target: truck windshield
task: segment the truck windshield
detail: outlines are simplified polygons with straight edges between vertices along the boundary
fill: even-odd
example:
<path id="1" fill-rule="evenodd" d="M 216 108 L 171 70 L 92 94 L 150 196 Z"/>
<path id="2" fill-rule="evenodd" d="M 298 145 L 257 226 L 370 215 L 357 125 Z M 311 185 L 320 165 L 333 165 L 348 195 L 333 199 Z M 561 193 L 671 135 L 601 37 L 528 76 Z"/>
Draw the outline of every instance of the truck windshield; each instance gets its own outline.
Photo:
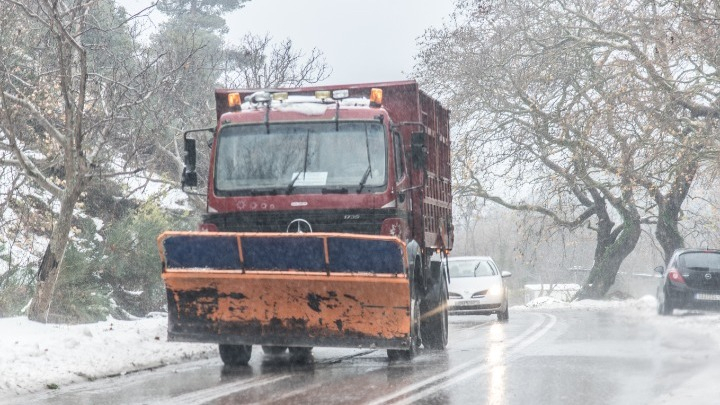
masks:
<path id="1" fill-rule="evenodd" d="M 215 190 L 220 194 L 249 194 L 253 192 L 274 190 L 283 193 L 296 189 L 336 190 L 345 188 L 351 193 L 359 189 L 369 190 L 386 185 L 386 142 L 383 125 L 378 122 L 341 122 L 337 131 L 335 123 L 272 123 L 269 135 L 264 124 L 225 125 L 219 134 L 215 167 Z"/>

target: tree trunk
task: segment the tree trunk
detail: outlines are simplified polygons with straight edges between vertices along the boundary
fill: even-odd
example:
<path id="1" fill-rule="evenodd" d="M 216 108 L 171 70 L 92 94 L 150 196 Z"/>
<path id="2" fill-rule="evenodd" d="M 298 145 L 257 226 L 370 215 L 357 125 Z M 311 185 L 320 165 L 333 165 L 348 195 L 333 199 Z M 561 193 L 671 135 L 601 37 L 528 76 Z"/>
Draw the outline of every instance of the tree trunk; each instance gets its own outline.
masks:
<path id="1" fill-rule="evenodd" d="M 597 242 L 595 254 L 595 261 L 585 284 L 573 299 L 579 300 L 586 299 L 600 299 L 606 294 L 615 282 L 616 276 L 623 261 L 634 249 L 641 235 L 641 231 L 639 215 L 633 211 L 623 215 L 623 223 L 620 228 L 613 230 L 614 225 L 605 209 L 598 209 L 597 214 L 599 219 L 597 233 Z"/>
<path id="2" fill-rule="evenodd" d="M 55 222 L 48 245 L 38 270 L 36 290 L 31 304 L 28 310 L 28 320 L 47 323 L 53 295 L 60 271 L 60 267 L 69 238 L 73 216 L 73 211 L 83 189 L 83 182 L 74 181 L 65 189 L 61 203 L 60 214 Z"/>
<path id="3" fill-rule="evenodd" d="M 655 196 L 655 200 L 658 206 L 658 220 L 655 235 L 663 250 L 664 258 L 665 263 L 671 257 L 675 250 L 684 247 L 684 239 L 680 233 L 678 225 L 680 218 L 682 205 L 688 193 L 698 169 L 697 161 L 694 161 L 677 174 L 671 191 L 666 195 L 662 195 L 659 191 Z"/>
<path id="4" fill-rule="evenodd" d="M 662 248 L 665 262 L 670 258 L 675 250 L 684 246 L 684 239 L 680 234 L 678 226 L 680 211 L 679 207 L 668 207 L 675 204 L 664 204 L 658 206 L 659 212 L 658 220 L 655 233 L 657 239 Z"/>

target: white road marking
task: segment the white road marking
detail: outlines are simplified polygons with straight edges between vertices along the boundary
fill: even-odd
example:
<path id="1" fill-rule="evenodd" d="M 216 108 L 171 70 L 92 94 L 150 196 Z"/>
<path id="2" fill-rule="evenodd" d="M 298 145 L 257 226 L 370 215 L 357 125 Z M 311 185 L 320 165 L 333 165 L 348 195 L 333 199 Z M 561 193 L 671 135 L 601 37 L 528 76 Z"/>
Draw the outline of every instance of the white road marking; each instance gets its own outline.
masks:
<path id="1" fill-rule="evenodd" d="M 420 399 L 428 397 L 461 381 L 489 370 L 490 366 L 484 361 L 470 360 L 446 371 L 418 382 L 368 403 L 368 405 L 378 405 L 391 403 L 396 404 L 412 404 Z M 542 314 L 545 318 L 538 321 L 524 332 L 511 340 L 507 343 L 508 353 L 506 359 L 515 354 L 534 342 L 550 330 L 556 322 L 556 316 L 549 314 Z M 550 320 L 545 326 L 541 327 L 545 320 Z"/>
<path id="2" fill-rule="evenodd" d="M 156 404 L 169 405 L 193 405 L 207 403 L 220 398 L 240 392 L 251 389 L 278 382 L 292 377 L 292 375 L 285 375 L 281 376 L 259 378 L 255 378 L 248 380 L 242 380 L 237 382 L 224 384 L 217 386 L 192 392 L 168 399 Z"/>
<path id="3" fill-rule="evenodd" d="M 293 377 L 293 375 L 284 375 L 273 377 L 258 377 L 225 384 L 192 392 L 168 399 L 158 404 L 177 405 L 182 405 L 186 404 L 191 405 L 207 403 L 220 398 L 247 390 L 278 382 Z M 368 350 L 332 359 L 316 363 L 316 364 L 333 363 L 365 355 L 374 352 L 374 350 Z M 284 395 L 289 397 L 304 391 L 308 391 L 312 387 L 305 387 L 301 390 L 293 391 Z"/>

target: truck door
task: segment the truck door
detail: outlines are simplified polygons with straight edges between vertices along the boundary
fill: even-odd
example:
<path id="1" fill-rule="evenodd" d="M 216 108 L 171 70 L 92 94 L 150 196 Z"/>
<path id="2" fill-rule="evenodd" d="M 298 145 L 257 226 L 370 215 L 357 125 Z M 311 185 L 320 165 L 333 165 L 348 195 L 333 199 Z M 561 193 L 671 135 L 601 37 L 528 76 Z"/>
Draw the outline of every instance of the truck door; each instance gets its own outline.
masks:
<path id="1" fill-rule="evenodd" d="M 394 162 L 395 182 L 396 196 L 398 209 L 401 211 L 409 212 L 411 208 L 411 200 L 407 190 L 409 187 L 409 177 L 406 172 L 405 157 L 403 152 L 404 150 L 402 142 L 402 138 L 399 132 L 393 131 L 393 146 Z"/>

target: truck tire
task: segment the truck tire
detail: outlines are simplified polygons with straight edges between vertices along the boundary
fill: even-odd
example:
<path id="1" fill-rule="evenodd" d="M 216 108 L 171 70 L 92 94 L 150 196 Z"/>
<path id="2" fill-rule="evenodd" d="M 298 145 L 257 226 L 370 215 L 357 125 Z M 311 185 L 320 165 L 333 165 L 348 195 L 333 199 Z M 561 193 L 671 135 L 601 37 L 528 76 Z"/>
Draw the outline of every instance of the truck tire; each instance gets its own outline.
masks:
<path id="1" fill-rule="evenodd" d="M 420 333 L 420 307 L 417 300 L 413 299 L 414 304 L 411 313 L 411 318 L 412 322 L 411 329 L 411 340 L 409 349 L 388 349 L 387 352 L 388 359 L 391 361 L 408 361 L 413 359 L 417 353 L 421 342 Z M 412 295 L 414 299 L 415 294 Z"/>
<path id="2" fill-rule="evenodd" d="M 241 345 L 219 344 L 219 350 L 220 356 L 224 364 L 228 366 L 243 366 L 247 365 L 250 359 L 252 351 L 252 345 Z"/>
<path id="3" fill-rule="evenodd" d="M 436 281 L 421 304 L 422 318 L 420 325 L 421 329 L 422 343 L 426 348 L 436 350 L 442 350 L 446 348 L 448 341 L 448 317 L 447 298 L 448 296 L 446 280 L 444 276 L 441 279 Z"/>
<path id="4" fill-rule="evenodd" d="M 290 358 L 292 362 L 304 363 L 310 361 L 312 358 L 312 347 L 289 347 Z"/>
<path id="5" fill-rule="evenodd" d="M 265 354 L 272 355 L 279 355 L 284 353 L 287 349 L 287 347 L 279 346 L 268 346 L 262 345 L 262 349 Z"/>

